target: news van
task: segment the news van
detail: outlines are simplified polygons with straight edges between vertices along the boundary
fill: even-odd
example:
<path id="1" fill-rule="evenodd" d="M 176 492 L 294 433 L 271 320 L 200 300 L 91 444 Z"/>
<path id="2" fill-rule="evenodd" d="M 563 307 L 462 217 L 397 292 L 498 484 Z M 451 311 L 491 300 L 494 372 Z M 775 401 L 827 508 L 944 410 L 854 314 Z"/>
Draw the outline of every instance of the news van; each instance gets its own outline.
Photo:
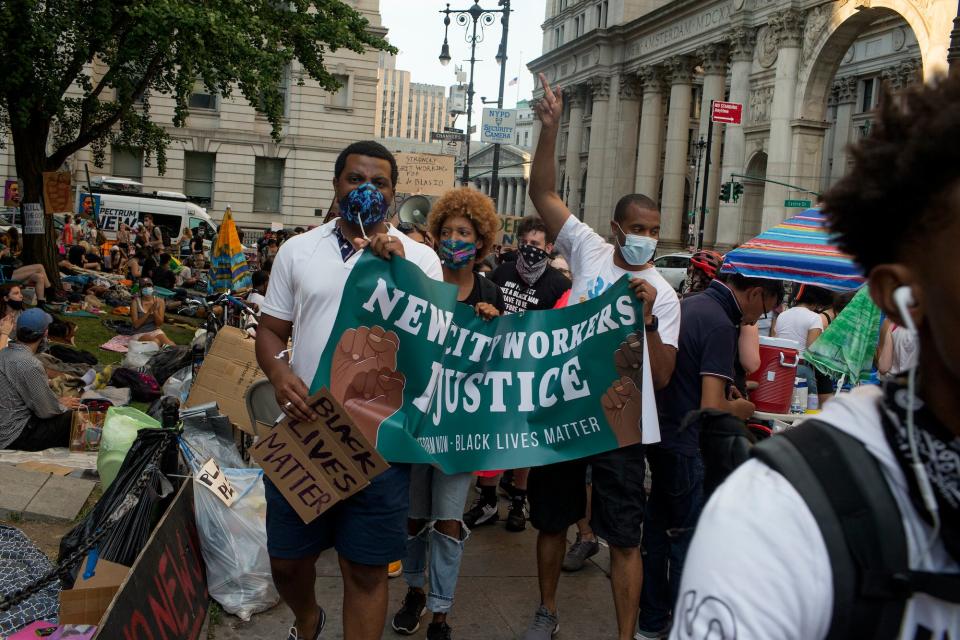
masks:
<path id="1" fill-rule="evenodd" d="M 154 224 L 164 229 L 173 244 L 179 241 L 185 229 L 189 228 L 195 237 L 198 233 L 206 240 L 212 239 L 218 228 L 205 209 L 190 201 L 182 193 L 166 191 L 142 193 L 142 184 L 125 178 L 102 177 L 93 179 L 89 188 L 85 184 L 78 188 L 75 212 L 79 214 L 94 217 L 100 230 L 109 241 L 115 241 L 117 232 L 121 224 L 127 224 L 131 229 L 137 227 L 149 213 L 152 217 Z"/>

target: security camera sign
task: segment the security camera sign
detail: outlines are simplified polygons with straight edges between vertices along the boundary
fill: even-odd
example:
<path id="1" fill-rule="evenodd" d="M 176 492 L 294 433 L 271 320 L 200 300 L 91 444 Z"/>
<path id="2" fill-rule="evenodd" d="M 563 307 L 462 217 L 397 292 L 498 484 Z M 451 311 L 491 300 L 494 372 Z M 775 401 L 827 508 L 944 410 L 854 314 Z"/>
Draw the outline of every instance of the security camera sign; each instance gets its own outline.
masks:
<path id="1" fill-rule="evenodd" d="M 501 144 L 510 144 L 515 138 L 516 115 L 517 111 L 513 109 L 485 108 L 482 113 L 481 130 L 481 141 L 486 143 Z"/>

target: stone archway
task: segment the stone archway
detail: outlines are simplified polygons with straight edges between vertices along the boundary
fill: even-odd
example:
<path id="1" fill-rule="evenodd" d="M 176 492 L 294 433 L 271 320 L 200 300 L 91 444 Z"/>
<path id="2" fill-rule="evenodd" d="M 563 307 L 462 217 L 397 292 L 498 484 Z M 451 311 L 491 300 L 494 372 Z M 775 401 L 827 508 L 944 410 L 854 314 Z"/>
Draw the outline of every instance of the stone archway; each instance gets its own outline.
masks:
<path id="1" fill-rule="evenodd" d="M 737 241 L 741 243 L 758 235 L 762 229 L 762 210 L 766 183 L 760 180 L 743 179 L 742 210 L 741 223 Z M 766 177 L 768 155 L 763 151 L 759 151 L 751 157 L 746 166 L 745 173 L 746 175 L 762 179 Z"/>

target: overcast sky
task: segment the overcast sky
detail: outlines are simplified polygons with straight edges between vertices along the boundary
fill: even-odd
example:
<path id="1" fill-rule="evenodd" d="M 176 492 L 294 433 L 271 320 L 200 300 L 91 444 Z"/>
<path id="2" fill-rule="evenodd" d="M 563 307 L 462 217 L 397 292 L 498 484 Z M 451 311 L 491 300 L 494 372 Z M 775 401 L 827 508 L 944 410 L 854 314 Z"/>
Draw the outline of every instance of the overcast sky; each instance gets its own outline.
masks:
<path id="1" fill-rule="evenodd" d="M 383 25 L 389 29 L 388 40 L 399 49 L 397 68 L 410 71 L 414 82 L 448 86 L 456 83 L 455 66 L 462 65 L 469 75 L 470 46 L 464 40 L 465 29 L 457 24 L 452 15 L 449 36 L 451 63 L 444 68 L 438 60 L 444 36 L 443 16 L 439 11 L 445 8 L 447 2 L 438 0 L 381 0 L 381 13 Z M 525 65 L 541 55 L 542 35 L 541 25 L 545 14 L 545 0 L 513 0 L 508 39 L 508 56 L 504 95 L 504 107 L 512 108 L 518 99 L 530 99 L 533 87 L 533 80 Z M 476 93 L 474 107 L 474 125 L 479 121 L 480 97 L 485 96 L 489 100 L 496 100 L 499 80 L 499 69 L 495 57 L 501 37 L 502 29 L 499 20 L 486 30 L 484 40 L 477 45 L 474 84 Z M 451 0 L 451 9 L 466 9 L 473 5 L 473 0 Z M 487 9 L 498 9 L 497 0 L 480 0 L 480 6 Z M 513 77 L 518 77 L 518 86 L 506 86 Z M 462 128 L 466 126 L 466 117 L 462 115 L 457 124 Z"/>

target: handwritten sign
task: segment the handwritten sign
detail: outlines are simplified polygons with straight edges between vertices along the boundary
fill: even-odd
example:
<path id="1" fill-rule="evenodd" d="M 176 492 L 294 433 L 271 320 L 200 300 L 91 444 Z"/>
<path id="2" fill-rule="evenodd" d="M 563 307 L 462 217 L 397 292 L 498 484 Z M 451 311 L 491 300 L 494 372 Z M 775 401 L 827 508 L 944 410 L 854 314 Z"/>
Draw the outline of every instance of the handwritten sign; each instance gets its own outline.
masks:
<path id="1" fill-rule="evenodd" d="M 286 418 L 251 449 L 251 455 L 306 524 L 310 522 L 340 501 L 366 488 L 372 479 L 387 469 L 388 465 L 326 388 L 322 388 L 307 401 L 320 417 L 316 422 L 304 423 Z"/>
<path id="2" fill-rule="evenodd" d="M 455 186 L 454 165 L 454 157 L 450 155 L 407 153 L 396 153 L 395 157 L 397 161 L 399 170 L 399 176 L 396 192 L 402 193 L 440 196 Z"/>
<path id="3" fill-rule="evenodd" d="M 518 244 L 517 230 L 518 223 L 524 218 L 521 216 L 500 216 L 500 228 L 497 235 L 498 243 L 504 247 L 514 247 Z"/>
<path id="4" fill-rule="evenodd" d="M 214 459 L 210 457 L 202 466 L 195 476 L 197 481 L 202 485 L 207 488 L 228 507 L 232 506 L 239 496 L 219 467 Z"/>
<path id="5" fill-rule="evenodd" d="M 23 231 L 25 235 L 42 235 L 44 232 L 43 215 L 42 206 L 38 203 L 24 203 L 22 207 L 23 213 Z"/>
<path id="6" fill-rule="evenodd" d="M 71 193 L 72 177 L 69 171 L 58 171 L 56 172 L 43 172 L 43 187 L 44 199 L 46 207 L 46 213 L 50 215 L 58 213 L 72 213 L 72 200 Z"/>

